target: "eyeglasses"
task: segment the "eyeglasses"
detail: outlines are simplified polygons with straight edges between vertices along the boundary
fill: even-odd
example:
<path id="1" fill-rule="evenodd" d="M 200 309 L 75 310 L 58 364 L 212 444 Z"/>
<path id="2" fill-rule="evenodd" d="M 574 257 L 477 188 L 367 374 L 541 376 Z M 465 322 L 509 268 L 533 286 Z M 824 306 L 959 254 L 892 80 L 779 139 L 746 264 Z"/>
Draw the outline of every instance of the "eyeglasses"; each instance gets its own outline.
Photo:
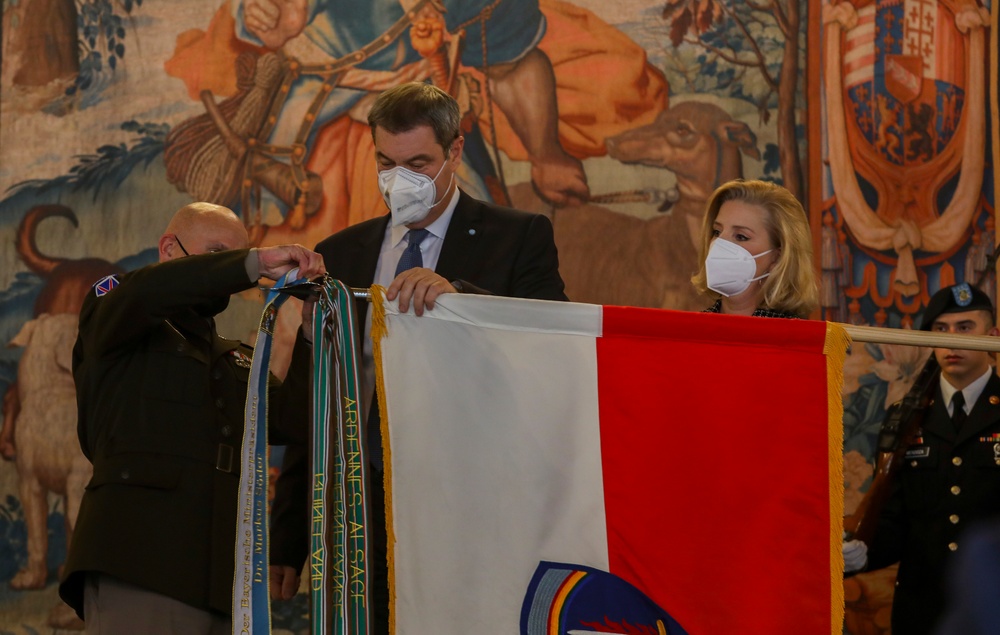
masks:
<path id="1" fill-rule="evenodd" d="M 233 247 L 228 247 L 220 241 L 215 243 L 210 243 L 210 246 L 202 253 L 213 254 L 232 248 Z M 174 234 L 174 238 L 180 248 L 186 257 L 191 255 L 186 249 L 178 236 Z"/>

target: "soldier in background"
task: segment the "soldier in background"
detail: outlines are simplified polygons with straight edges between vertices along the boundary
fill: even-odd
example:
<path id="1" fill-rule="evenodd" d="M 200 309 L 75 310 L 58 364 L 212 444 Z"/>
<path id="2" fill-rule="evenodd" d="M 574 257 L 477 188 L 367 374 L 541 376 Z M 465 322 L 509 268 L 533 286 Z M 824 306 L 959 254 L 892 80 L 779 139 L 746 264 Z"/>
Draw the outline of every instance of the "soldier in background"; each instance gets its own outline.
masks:
<path id="1" fill-rule="evenodd" d="M 878 569 L 899 562 L 892 612 L 892 632 L 896 635 L 932 634 L 945 609 L 945 574 L 956 552 L 963 548 L 963 533 L 971 523 L 1000 515 L 1000 379 L 996 376 L 991 352 L 936 348 L 933 353 L 941 369 L 939 383 L 913 443 L 906 450 L 888 501 L 879 517 L 874 542 L 868 547 L 856 540 L 844 542 L 845 572 Z M 993 304 L 985 293 L 965 283 L 942 289 L 932 297 L 922 319 L 922 331 L 967 335 L 998 335 Z"/>

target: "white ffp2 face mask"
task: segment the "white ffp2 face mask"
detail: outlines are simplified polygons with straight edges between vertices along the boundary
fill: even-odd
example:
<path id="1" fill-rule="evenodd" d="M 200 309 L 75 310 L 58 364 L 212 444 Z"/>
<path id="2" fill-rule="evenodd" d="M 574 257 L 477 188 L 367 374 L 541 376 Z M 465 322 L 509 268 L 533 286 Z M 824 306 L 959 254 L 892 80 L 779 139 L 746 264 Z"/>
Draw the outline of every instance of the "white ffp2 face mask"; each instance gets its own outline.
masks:
<path id="1" fill-rule="evenodd" d="M 437 195 L 435 181 L 442 172 L 447 161 L 445 161 L 434 178 L 407 169 L 401 166 L 396 166 L 378 173 L 379 188 L 391 213 L 391 222 L 393 226 L 405 225 L 422 221 L 439 201 Z"/>
<path id="2" fill-rule="evenodd" d="M 742 293 L 754 282 L 768 276 L 769 272 L 755 278 L 756 268 L 756 259 L 774 250 L 768 250 L 755 256 L 751 255 L 746 249 L 735 243 L 717 237 L 711 244 L 705 261 L 707 284 L 708 288 L 724 296 L 728 297 Z"/>

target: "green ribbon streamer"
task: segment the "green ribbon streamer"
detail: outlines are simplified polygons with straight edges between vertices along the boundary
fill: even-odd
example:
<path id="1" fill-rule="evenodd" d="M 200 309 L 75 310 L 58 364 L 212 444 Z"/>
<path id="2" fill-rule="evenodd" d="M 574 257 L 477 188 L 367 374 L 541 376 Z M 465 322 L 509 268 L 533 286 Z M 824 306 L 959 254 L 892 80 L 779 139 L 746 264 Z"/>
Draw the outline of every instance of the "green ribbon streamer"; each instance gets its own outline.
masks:
<path id="1" fill-rule="evenodd" d="M 312 465 L 311 543 L 309 565 L 312 633 L 319 635 L 368 635 L 370 620 L 368 510 L 367 506 L 369 470 L 362 414 L 360 410 L 361 396 L 357 314 L 352 290 L 339 281 L 327 278 L 321 289 L 313 320 Z"/>

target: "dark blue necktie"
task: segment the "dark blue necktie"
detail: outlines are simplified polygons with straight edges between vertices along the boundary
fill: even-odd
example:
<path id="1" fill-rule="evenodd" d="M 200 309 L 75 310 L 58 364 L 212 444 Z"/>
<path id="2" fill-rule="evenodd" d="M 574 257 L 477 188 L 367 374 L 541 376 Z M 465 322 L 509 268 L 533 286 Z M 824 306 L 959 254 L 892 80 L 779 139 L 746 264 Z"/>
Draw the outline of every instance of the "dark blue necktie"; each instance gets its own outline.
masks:
<path id="1" fill-rule="evenodd" d="M 422 254 L 420 248 L 421 243 L 430 232 L 426 229 L 410 229 L 406 236 L 407 242 L 407 246 L 398 263 L 395 273 L 396 277 L 401 273 L 410 269 L 423 266 Z"/>

